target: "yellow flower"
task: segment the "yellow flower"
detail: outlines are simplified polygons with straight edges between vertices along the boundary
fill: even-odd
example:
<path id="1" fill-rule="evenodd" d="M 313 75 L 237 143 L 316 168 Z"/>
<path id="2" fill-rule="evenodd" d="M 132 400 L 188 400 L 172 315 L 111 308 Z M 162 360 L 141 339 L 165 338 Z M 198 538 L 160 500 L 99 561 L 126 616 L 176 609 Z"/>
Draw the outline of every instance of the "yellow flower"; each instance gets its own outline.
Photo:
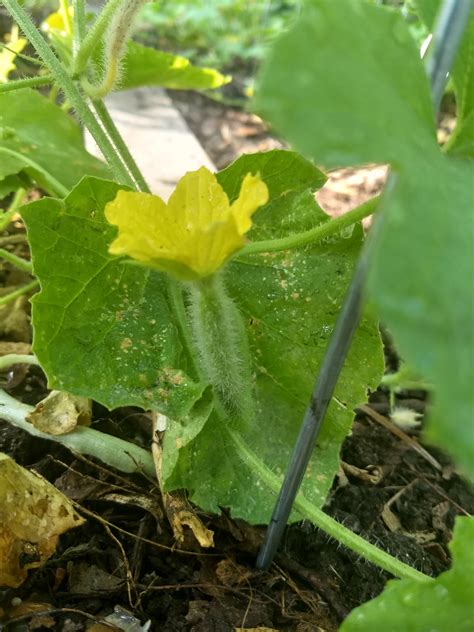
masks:
<path id="1" fill-rule="evenodd" d="M 251 218 L 255 211 L 268 201 L 268 188 L 258 176 L 247 174 L 242 183 L 238 199 L 232 204 L 212 173 L 203 166 L 199 170 L 185 174 L 178 184 L 167 204 L 158 196 L 142 193 L 119 191 L 115 199 L 107 204 L 105 214 L 108 221 L 119 228 L 118 236 L 109 247 L 109 253 L 117 255 L 126 255 L 147 266 L 168 272 L 181 280 L 194 280 L 212 275 L 245 243 L 244 235 L 252 226 Z"/>
<path id="2" fill-rule="evenodd" d="M 19 37 L 18 28 L 17 26 L 13 26 L 10 36 L 10 39 L 7 44 L 8 48 L 0 48 L 0 83 L 6 83 L 8 80 L 9 73 L 16 68 L 15 61 L 17 54 L 21 52 L 27 43 L 27 40 Z"/>

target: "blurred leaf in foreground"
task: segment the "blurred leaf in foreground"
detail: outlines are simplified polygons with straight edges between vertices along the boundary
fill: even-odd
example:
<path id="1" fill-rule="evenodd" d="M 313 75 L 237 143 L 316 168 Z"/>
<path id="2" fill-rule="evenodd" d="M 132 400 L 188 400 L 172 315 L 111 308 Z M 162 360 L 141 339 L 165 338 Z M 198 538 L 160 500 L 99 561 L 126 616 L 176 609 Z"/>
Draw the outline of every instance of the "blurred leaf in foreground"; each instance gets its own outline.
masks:
<path id="1" fill-rule="evenodd" d="M 453 558 L 453 567 L 430 582 L 421 582 L 413 580 L 395 580 L 389 581 L 383 593 L 379 596 L 351 612 L 341 627 L 339 632 L 379 632 L 379 630 L 399 630 L 405 632 L 419 632 L 423 630 L 434 632 L 472 632 L 474 628 L 474 609 L 472 600 L 474 593 L 474 549 L 472 545 L 474 538 L 474 519 L 470 517 L 459 517 L 454 528 L 453 540 L 450 546 Z"/>

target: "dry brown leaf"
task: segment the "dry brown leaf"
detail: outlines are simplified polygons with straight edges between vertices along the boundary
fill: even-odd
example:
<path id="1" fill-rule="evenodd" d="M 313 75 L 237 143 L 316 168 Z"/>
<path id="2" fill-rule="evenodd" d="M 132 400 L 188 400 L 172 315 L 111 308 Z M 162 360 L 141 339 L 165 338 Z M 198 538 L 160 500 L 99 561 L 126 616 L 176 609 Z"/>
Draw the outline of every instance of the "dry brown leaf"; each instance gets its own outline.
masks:
<path id="1" fill-rule="evenodd" d="M 176 540 L 180 544 L 184 542 L 184 533 L 183 526 L 189 527 L 202 548 L 214 547 L 213 535 L 213 531 L 207 529 L 183 496 L 162 492 L 162 499 L 166 514 Z M 152 443 L 152 451 L 157 478 L 160 484 L 160 488 L 163 489 L 162 470 L 162 448 L 161 439 L 168 423 L 168 418 L 155 411 L 152 414 L 152 426 L 155 439 Z"/>
<path id="2" fill-rule="evenodd" d="M 185 499 L 178 496 L 173 496 L 169 494 L 164 494 L 163 498 L 167 515 L 175 538 L 178 543 L 184 542 L 184 533 L 183 526 L 189 527 L 202 548 L 207 548 L 214 546 L 213 536 L 214 532 L 206 528 L 200 519 L 194 512 L 191 506 L 186 503 Z"/>
<path id="3" fill-rule="evenodd" d="M 392 532 L 401 531 L 402 527 L 400 520 L 397 515 L 392 512 L 390 508 L 388 503 L 385 504 L 381 513 L 381 517 L 388 529 Z"/>
<path id="4" fill-rule="evenodd" d="M 342 469 L 343 467 L 344 472 L 361 480 L 365 482 L 369 482 L 376 485 L 382 481 L 383 475 L 383 470 L 380 466 L 369 465 L 362 469 L 351 464 L 341 461 Z"/>
<path id="5" fill-rule="evenodd" d="M 74 527 L 81 525 L 85 521 L 74 509 L 69 500 L 47 481 L 38 475 L 21 467 L 5 454 L 0 454 L 0 586 L 17 587 L 26 579 L 28 569 L 39 567 L 54 553 L 59 535 Z"/>
<path id="6" fill-rule="evenodd" d="M 134 492 L 130 494 L 106 493 L 99 496 L 102 500 L 114 502 L 120 504 L 136 506 L 148 512 L 159 522 L 163 519 L 163 514 L 160 507 L 157 502 L 156 498 L 142 494 L 138 494 Z"/>
<path id="7" fill-rule="evenodd" d="M 35 410 L 26 418 L 37 429 L 52 435 L 62 435 L 71 432 L 77 425 L 84 426 L 89 426 L 91 422 L 92 408 L 91 400 L 87 398 L 77 396 L 61 391 L 52 391 L 49 395 L 35 406 Z"/>
<path id="8" fill-rule="evenodd" d="M 252 575 L 252 571 L 247 568 L 236 563 L 229 559 L 224 559 L 217 564 L 215 572 L 218 579 L 225 586 L 231 586 L 243 584 L 249 580 Z"/>

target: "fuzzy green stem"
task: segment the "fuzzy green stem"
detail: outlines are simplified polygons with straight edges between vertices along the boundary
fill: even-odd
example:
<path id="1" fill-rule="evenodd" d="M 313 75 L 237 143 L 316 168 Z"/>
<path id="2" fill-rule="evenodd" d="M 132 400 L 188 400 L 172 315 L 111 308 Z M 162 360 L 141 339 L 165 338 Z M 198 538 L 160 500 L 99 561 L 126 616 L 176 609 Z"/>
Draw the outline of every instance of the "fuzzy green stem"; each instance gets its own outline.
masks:
<path id="1" fill-rule="evenodd" d="M 286 250 L 294 248 L 302 247 L 310 243 L 316 242 L 340 232 L 347 227 L 352 225 L 373 214 L 380 200 L 380 196 L 376 196 L 363 204 L 340 216 L 317 226 L 304 232 L 290 235 L 281 239 L 267 240 L 248 243 L 239 253 L 239 257 L 245 255 Z"/>
<path id="2" fill-rule="evenodd" d="M 16 192 L 10 205 L 7 211 L 0 216 L 0 233 L 3 232 L 10 223 L 13 216 L 18 210 L 22 203 L 26 190 L 23 188 L 19 188 Z"/>
<path id="3" fill-rule="evenodd" d="M 15 426 L 36 437 L 48 440 L 52 440 L 65 446 L 74 452 L 89 455 L 120 471 L 130 473 L 141 471 L 150 477 L 156 477 L 153 459 L 150 453 L 136 445 L 113 436 L 105 434 L 91 428 L 78 426 L 72 432 L 62 435 L 52 436 L 38 430 L 31 424 L 26 421 L 27 416 L 33 412 L 34 408 L 21 403 L 0 390 L 0 417 Z"/>
<path id="4" fill-rule="evenodd" d="M 0 43 L 0 50 L 5 49 L 12 53 L 13 53 L 19 58 L 23 60 L 38 66 L 42 66 L 42 62 L 39 60 L 30 56 L 23 54 L 25 53 L 18 52 L 13 49 L 7 45 L 1 42 Z"/>
<path id="5" fill-rule="evenodd" d="M 66 33 L 71 36 L 73 32 L 71 17 L 69 11 L 69 7 L 68 0 L 59 0 L 60 8 L 61 13 L 62 13 L 66 29 Z"/>
<path id="6" fill-rule="evenodd" d="M 0 257 L 4 259 L 16 267 L 24 271 L 31 273 L 32 271 L 32 263 L 22 258 L 15 255 L 7 250 L 0 248 Z"/>
<path id="7" fill-rule="evenodd" d="M 386 387 L 395 392 L 406 389 L 417 389 L 429 391 L 434 391 L 434 385 L 424 381 L 415 374 L 412 370 L 405 366 L 403 366 L 400 370 L 394 373 L 390 373 L 383 376 L 381 380 L 381 385 Z"/>
<path id="8" fill-rule="evenodd" d="M 86 24 L 86 17 L 85 4 L 84 0 L 73 0 L 74 13 L 73 16 L 74 21 L 73 36 L 73 54 L 75 60 L 81 45 L 85 38 L 87 33 Z"/>
<path id="9" fill-rule="evenodd" d="M 0 370 L 4 370 L 14 365 L 21 364 L 26 364 L 40 366 L 38 359 L 35 355 L 15 354 L 8 354 L 0 357 Z"/>
<path id="10" fill-rule="evenodd" d="M 53 83 L 53 78 L 49 75 L 43 75 L 41 76 L 28 78 L 11 81 L 0 85 L 0 94 L 25 88 L 35 88 L 46 85 L 49 85 Z"/>
<path id="11" fill-rule="evenodd" d="M 254 405 L 252 389 L 251 357 L 245 328 L 240 312 L 226 291 L 222 275 L 218 274 L 188 284 L 191 299 L 189 312 L 195 347 L 197 351 L 199 367 L 205 379 L 212 385 L 216 400 L 216 408 L 226 420 L 249 423 L 254 415 Z"/>
<path id="12" fill-rule="evenodd" d="M 74 63 L 73 74 L 77 76 L 84 72 L 88 62 L 96 47 L 102 40 L 104 34 L 109 25 L 112 18 L 115 12 L 123 0 L 109 0 L 99 15 L 83 41 L 78 52 Z"/>
<path id="13" fill-rule="evenodd" d="M 309 519 L 319 528 L 345 546 L 369 561 L 397 577 L 413 579 L 420 581 L 428 581 L 432 578 L 404 563 L 370 543 L 345 527 L 306 500 L 300 491 L 295 501 L 295 509 L 303 516 Z M 229 435 L 243 462 L 264 481 L 274 494 L 278 495 L 281 485 L 281 481 L 261 460 L 248 446 L 237 432 L 226 425 L 223 425 L 224 431 Z"/>
<path id="14" fill-rule="evenodd" d="M 25 294 L 39 286 L 39 280 L 34 280 L 29 283 L 10 293 L 0 297 L 0 306 L 8 303 Z"/>
<path id="15" fill-rule="evenodd" d="M 65 94 L 67 99 L 75 110 L 80 120 L 89 130 L 112 170 L 116 179 L 120 182 L 135 188 L 133 180 L 119 158 L 111 142 L 87 105 L 81 93 L 64 66 L 58 59 L 48 45 L 26 12 L 19 4 L 17 0 L 3 0 L 4 4 L 24 34 L 33 46 L 55 80 L 61 87 Z"/>
<path id="16" fill-rule="evenodd" d="M 134 17 L 143 4 L 145 0 L 123 0 L 113 15 L 104 37 L 103 54 L 103 66 L 104 72 L 102 78 L 98 84 L 91 84 L 84 76 L 82 83 L 84 91 L 91 96 L 94 100 L 103 98 L 112 91 L 120 76 L 121 64 L 122 59 L 126 51 L 126 46 L 129 39 Z"/>
<path id="17" fill-rule="evenodd" d="M 104 103 L 100 100 L 92 101 L 92 106 L 111 141 L 115 147 L 117 152 L 120 156 L 124 164 L 135 181 L 137 187 L 140 191 L 150 193 L 150 189 L 121 135 L 117 129 Z"/>

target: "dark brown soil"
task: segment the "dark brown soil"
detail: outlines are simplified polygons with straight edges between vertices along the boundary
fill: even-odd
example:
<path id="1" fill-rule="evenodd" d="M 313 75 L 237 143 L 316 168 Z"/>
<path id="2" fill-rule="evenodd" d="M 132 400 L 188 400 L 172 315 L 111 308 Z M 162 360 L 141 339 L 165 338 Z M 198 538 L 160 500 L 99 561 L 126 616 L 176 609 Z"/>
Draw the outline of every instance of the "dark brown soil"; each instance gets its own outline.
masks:
<path id="1" fill-rule="evenodd" d="M 143 622 L 151 621 L 150 630 L 204 632 L 230 632 L 237 628 L 265 627 L 277 630 L 334 630 L 352 608 L 380 593 L 389 575 L 348 551 L 307 522 L 288 527 L 280 553 L 269 572 L 256 571 L 253 564 L 264 530 L 233 520 L 224 512 L 221 517 L 200 515 L 207 527 L 214 531 L 216 546 L 212 551 L 200 549 L 190 532 L 183 547 L 188 554 L 175 551 L 172 533 L 163 514 L 159 492 L 151 482 L 139 476 L 125 477 L 74 456 L 57 444 L 36 439 L 0 421 L 0 450 L 12 455 L 20 464 L 34 468 L 80 505 L 88 522 L 62 536 L 57 551 L 42 569 L 31 571 L 26 582 L 18 589 L 0 591 L 0 605 L 4 630 L 106 630 L 92 627 L 120 606 Z M 430 449 L 443 468 L 439 471 L 405 443 L 364 413 L 357 414 L 353 435 L 345 441 L 341 455 L 343 465 L 325 510 L 365 538 L 432 576 L 449 567 L 448 545 L 455 515 L 474 510 L 474 496 L 443 455 Z M 145 414 L 127 408 L 109 413 L 97 405 L 94 426 L 126 437 L 130 416 L 134 413 L 142 442 L 148 442 Z M 40 370 L 32 368 L 25 380 L 9 392 L 30 401 L 46 390 Z M 422 393 L 402 393 L 399 405 L 416 402 L 415 408 L 424 409 L 425 401 Z M 382 412 L 388 408 L 386 394 L 379 391 L 372 396 L 372 407 Z M 143 509 L 143 499 L 148 499 L 149 510 Z"/>

